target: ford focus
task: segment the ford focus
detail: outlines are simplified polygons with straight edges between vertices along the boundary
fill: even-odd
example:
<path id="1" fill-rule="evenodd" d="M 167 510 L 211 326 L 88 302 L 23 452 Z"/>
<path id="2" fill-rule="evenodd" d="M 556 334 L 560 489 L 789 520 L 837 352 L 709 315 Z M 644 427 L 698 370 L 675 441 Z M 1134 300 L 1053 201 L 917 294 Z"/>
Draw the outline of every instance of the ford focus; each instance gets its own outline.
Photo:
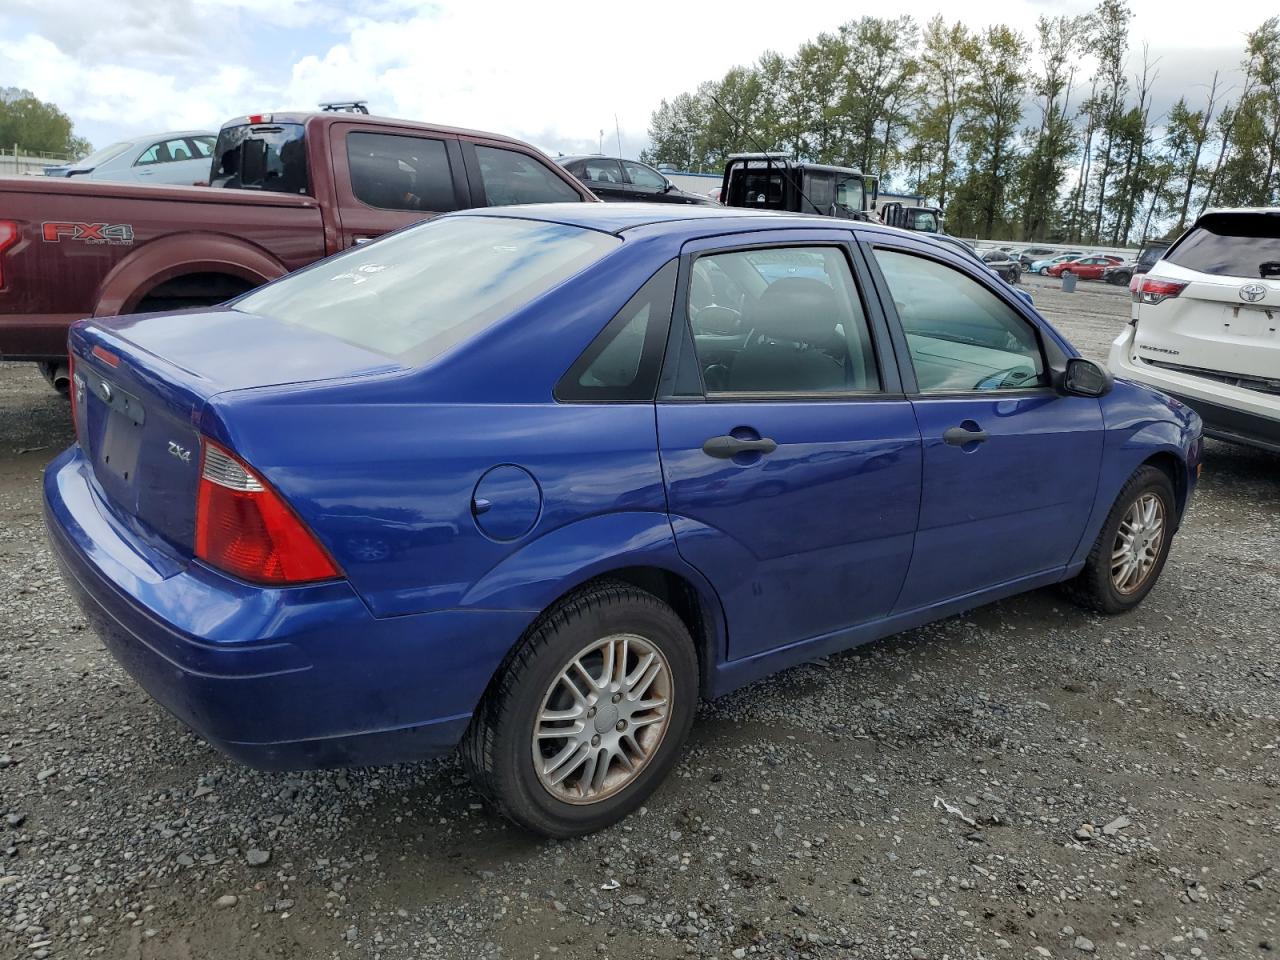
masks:
<path id="1" fill-rule="evenodd" d="M 80 321 L 71 331 L 73 443 L 44 474 L 46 525 L 66 578 L 103 643 L 152 697 L 220 750 L 250 765 L 273 769 L 396 763 L 458 749 L 479 791 L 512 821 L 551 837 L 599 830 L 635 809 L 673 768 L 701 697 L 715 697 L 785 667 L 1031 589 L 1057 584 L 1093 611 L 1124 613 L 1154 588 L 1195 487 L 1201 456 L 1201 421 L 1189 408 L 1151 389 L 1110 379 L 983 265 L 926 237 L 871 224 L 722 208 L 615 204 L 494 208 L 447 215 L 333 257 L 214 309 Z"/>

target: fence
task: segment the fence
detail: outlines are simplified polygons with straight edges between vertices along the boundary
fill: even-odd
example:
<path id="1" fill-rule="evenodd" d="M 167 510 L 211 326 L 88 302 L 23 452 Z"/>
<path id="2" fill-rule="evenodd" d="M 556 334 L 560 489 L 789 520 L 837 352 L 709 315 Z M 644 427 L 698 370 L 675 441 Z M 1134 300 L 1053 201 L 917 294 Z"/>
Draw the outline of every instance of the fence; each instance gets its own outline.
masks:
<path id="1" fill-rule="evenodd" d="M 19 145 L 15 144 L 10 147 L 0 148 L 0 175 L 41 175 L 45 167 L 68 162 L 73 158 L 68 154 L 21 150 Z"/>

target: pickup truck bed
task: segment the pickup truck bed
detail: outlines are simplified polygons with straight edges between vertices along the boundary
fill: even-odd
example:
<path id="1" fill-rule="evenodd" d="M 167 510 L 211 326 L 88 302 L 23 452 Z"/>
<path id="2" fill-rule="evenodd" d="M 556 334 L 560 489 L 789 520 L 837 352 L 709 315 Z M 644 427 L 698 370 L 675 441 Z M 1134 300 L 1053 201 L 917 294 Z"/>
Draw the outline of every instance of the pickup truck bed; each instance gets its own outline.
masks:
<path id="1" fill-rule="evenodd" d="M 210 186 L 170 187 L 44 177 L 0 177 L 0 359 L 37 360 L 55 385 L 65 389 L 66 327 L 76 319 L 218 303 L 352 245 L 445 211 L 497 204 L 572 200 L 597 201 L 590 191 L 550 159 L 528 145 L 496 134 L 341 113 L 252 115 L 228 122 L 220 132 L 211 165 Z"/>

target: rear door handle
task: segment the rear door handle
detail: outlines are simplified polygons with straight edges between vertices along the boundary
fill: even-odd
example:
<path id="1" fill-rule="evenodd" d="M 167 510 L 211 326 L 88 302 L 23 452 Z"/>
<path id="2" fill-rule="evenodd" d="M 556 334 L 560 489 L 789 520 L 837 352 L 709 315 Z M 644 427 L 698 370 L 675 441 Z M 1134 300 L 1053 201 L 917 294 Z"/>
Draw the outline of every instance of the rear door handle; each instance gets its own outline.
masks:
<path id="1" fill-rule="evenodd" d="M 723 435 L 708 439 L 704 443 L 702 448 L 704 453 L 712 457 L 723 459 L 729 459 L 740 454 L 751 453 L 769 454 L 777 450 L 777 444 L 773 439 L 763 438 L 751 440 L 738 438 L 731 435 Z"/>
<path id="2" fill-rule="evenodd" d="M 973 443 L 985 442 L 988 438 L 988 433 L 980 429 L 972 430 L 957 426 L 946 429 L 942 435 L 944 442 L 950 445 L 961 446 Z"/>

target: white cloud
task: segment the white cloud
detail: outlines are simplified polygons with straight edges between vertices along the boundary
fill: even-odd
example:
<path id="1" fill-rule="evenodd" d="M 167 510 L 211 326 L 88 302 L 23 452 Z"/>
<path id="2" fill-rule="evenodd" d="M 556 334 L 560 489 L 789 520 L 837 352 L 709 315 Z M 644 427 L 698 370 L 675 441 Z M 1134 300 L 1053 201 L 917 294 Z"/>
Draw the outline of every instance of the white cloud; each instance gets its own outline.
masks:
<path id="1" fill-rule="evenodd" d="M 516 134 L 550 149 L 593 150 L 603 128 L 606 150 L 615 142 L 615 114 L 627 154 L 637 152 L 645 140 L 648 117 L 658 102 L 754 59 L 768 47 L 789 53 L 801 42 L 863 11 L 840 0 L 815 0 L 791 10 L 772 0 L 583 7 L 512 0 L 429 4 L 407 0 L 169 0 L 7 0 L 0 16 L 0 41 L 8 59 L 5 81 L 59 104 L 95 142 L 148 129 L 217 125 L 233 115 L 280 108 L 310 109 L 323 99 L 365 98 L 378 113 Z M 1134 49 L 1150 39 L 1153 53 L 1172 56 L 1198 50 L 1226 67 L 1238 62 L 1243 33 L 1263 18 L 1252 0 L 1219 0 L 1210 19 L 1186 0 L 1135 0 Z M 1039 12 L 1084 12 L 1093 0 L 1005 0 L 997 5 L 973 0 L 900 0 L 890 14 L 911 13 L 923 21 L 937 11 L 979 27 L 998 19 L 1029 33 Z M 1187 22 L 1196 22 L 1195 37 L 1185 35 Z"/>

